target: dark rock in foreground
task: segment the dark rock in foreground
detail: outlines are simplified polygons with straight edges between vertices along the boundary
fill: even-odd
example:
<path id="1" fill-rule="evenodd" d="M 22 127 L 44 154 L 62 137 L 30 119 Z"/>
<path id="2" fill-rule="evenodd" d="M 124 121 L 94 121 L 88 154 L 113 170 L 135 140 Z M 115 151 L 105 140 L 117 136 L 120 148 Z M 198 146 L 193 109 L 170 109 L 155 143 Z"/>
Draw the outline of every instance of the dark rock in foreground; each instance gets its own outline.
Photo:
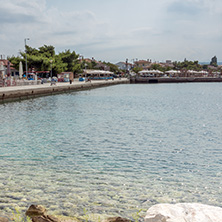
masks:
<path id="1" fill-rule="evenodd" d="M 57 218 L 53 216 L 49 215 L 45 215 L 41 216 L 36 216 L 32 218 L 32 221 L 35 222 L 59 222 L 61 221 Z"/>
<path id="2" fill-rule="evenodd" d="M 70 222 L 74 221 L 73 222 L 75 221 L 70 219 L 65 220 L 61 220 L 53 216 L 47 214 L 45 207 L 44 207 L 40 205 L 31 205 L 27 211 L 26 210 L 26 215 L 30 217 L 32 220 L 32 222 L 66 222 L 66 221 Z M 124 218 L 118 217 L 111 217 L 113 218 L 108 218 L 103 221 L 104 222 L 132 222 L 129 220 Z M 1 222 L 9 222 L 7 221 L 0 221 Z"/>
<path id="3" fill-rule="evenodd" d="M 27 211 L 26 210 L 26 215 L 30 217 L 31 218 L 35 217 L 36 216 L 41 216 L 46 214 L 46 210 L 43 206 L 39 205 L 31 205 Z"/>
<path id="4" fill-rule="evenodd" d="M 9 222 L 8 218 L 4 217 L 0 217 L 0 222 Z"/>
<path id="5" fill-rule="evenodd" d="M 144 219 L 145 222 L 203 222 L 222 222 L 222 208 L 196 203 L 179 203 L 177 204 L 158 204 L 153 206 L 149 208 L 146 215 Z M 73 222 L 80 221 L 77 219 L 73 219 L 69 218 L 65 219 L 59 219 L 53 216 L 47 215 L 46 210 L 43 206 L 37 205 L 31 205 L 25 214 L 32 219 L 32 222 Z M 112 217 L 104 220 L 101 222 L 132 222 L 131 220 L 119 217 Z M 10 222 L 6 217 L 0 217 L 0 222 Z"/>
<path id="6" fill-rule="evenodd" d="M 61 221 L 57 218 L 53 216 L 49 215 L 47 215 L 46 210 L 43 206 L 39 205 L 31 205 L 27 211 L 26 210 L 26 215 L 29 216 L 32 220 L 32 222 L 59 222 Z"/>
<path id="7" fill-rule="evenodd" d="M 118 217 L 111 217 L 113 218 L 108 218 L 103 221 L 104 222 L 133 222 L 129 220 L 124 218 Z"/>

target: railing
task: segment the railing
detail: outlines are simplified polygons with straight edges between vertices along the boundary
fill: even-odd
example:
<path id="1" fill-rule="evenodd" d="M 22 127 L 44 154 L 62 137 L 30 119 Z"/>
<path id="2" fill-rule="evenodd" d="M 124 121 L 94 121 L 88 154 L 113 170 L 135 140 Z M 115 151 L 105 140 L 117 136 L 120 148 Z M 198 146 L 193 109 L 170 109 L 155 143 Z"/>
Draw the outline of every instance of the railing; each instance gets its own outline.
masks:
<path id="1" fill-rule="evenodd" d="M 36 85 L 41 84 L 41 81 L 39 80 L 27 80 L 21 79 L 23 80 L 17 79 L 0 79 L 0 87 L 18 86 L 32 85 Z"/>

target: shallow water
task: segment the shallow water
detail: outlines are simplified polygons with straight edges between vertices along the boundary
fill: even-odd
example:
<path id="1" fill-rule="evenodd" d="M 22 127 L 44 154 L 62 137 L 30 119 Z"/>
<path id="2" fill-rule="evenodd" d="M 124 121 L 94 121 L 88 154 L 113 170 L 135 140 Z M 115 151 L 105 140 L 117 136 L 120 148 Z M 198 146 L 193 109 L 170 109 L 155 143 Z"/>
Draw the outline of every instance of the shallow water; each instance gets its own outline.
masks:
<path id="1" fill-rule="evenodd" d="M 222 138 L 222 85 L 218 83 L 190 83 L 188 84 L 127 84 L 95 89 L 91 90 L 38 98 L 25 101 L 0 105 L 1 126 L 0 131 L 0 212 L 10 212 L 16 205 L 25 211 L 30 204 L 42 204 L 48 209 L 49 213 L 72 216 L 79 216 L 87 214 L 119 215 L 125 217 L 130 217 L 141 209 L 146 210 L 151 206 L 158 203 L 198 202 L 222 207 Z"/>

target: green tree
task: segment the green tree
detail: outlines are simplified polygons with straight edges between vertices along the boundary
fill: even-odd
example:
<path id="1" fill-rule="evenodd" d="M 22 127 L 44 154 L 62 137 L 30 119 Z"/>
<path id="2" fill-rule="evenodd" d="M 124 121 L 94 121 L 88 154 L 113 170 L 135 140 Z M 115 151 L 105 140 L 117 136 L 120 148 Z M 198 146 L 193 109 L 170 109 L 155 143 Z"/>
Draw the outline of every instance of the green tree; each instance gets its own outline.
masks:
<path id="1" fill-rule="evenodd" d="M 119 68 L 114 64 L 113 64 L 109 62 L 104 62 L 102 63 L 109 67 L 111 72 L 118 73 L 120 72 Z"/>
<path id="2" fill-rule="evenodd" d="M 55 56 L 55 50 L 53 46 L 49 46 L 45 45 L 41 47 L 40 46 L 39 51 L 38 49 L 39 54 L 44 54 L 45 57 L 52 58 Z"/>
<path id="3" fill-rule="evenodd" d="M 132 69 L 135 73 L 139 73 L 137 72 L 144 70 L 142 69 L 144 68 L 140 67 L 137 66 Z"/>
<path id="4" fill-rule="evenodd" d="M 67 66 L 65 71 L 73 71 L 74 66 L 77 62 L 78 64 L 78 57 L 80 56 L 73 51 L 74 52 L 70 52 L 70 50 L 65 50 L 65 52 L 62 52 L 57 55 L 61 58 L 62 62 L 66 64 Z"/>
<path id="5" fill-rule="evenodd" d="M 8 59 L 14 64 L 14 65 L 17 70 L 19 66 L 19 62 L 22 61 L 23 63 L 23 67 L 25 67 L 25 59 L 27 55 L 27 59 L 28 67 L 32 69 L 34 68 L 37 71 L 49 71 L 51 68 L 51 61 L 53 61 L 55 53 L 54 47 L 45 45 L 41 47 L 38 49 L 33 48 L 27 45 L 26 46 L 26 52 L 20 52 L 20 56 L 16 57 L 12 57 Z"/>
<path id="6" fill-rule="evenodd" d="M 13 56 L 11 57 L 9 57 L 8 60 L 13 64 L 15 69 L 19 70 L 19 64 L 21 60 L 24 68 L 25 66 L 25 59 L 21 57 L 17 56 L 18 57 Z"/>
<path id="7" fill-rule="evenodd" d="M 210 65 L 213 66 L 217 67 L 217 57 L 215 55 L 211 60 Z"/>
<path id="8" fill-rule="evenodd" d="M 22 61 L 23 65 L 24 68 L 25 66 L 25 59 L 27 55 L 28 68 L 35 69 L 35 71 L 50 71 L 52 67 L 53 76 L 59 73 L 67 71 L 76 73 L 81 71 L 81 67 L 78 60 L 79 55 L 74 52 L 75 51 L 71 52 L 70 50 L 66 50 L 56 55 L 54 46 L 48 45 L 50 46 L 45 45 L 36 49 L 26 45 L 26 51 L 24 52 L 20 52 L 20 56 L 16 57 L 10 57 L 9 60 L 13 63 L 15 68 L 18 70 L 19 68 L 19 62 Z"/>
<path id="9" fill-rule="evenodd" d="M 174 62 L 173 65 L 174 63 L 174 68 L 178 70 L 184 69 L 189 70 L 194 70 L 198 71 L 202 69 L 202 66 L 197 62 L 199 61 L 189 61 L 185 59 L 183 62 Z"/>
<path id="10" fill-rule="evenodd" d="M 152 64 L 151 67 L 151 69 L 158 70 L 163 71 L 161 72 L 165 71 L 165 68 L 163 67 L 159 64 Z"/>

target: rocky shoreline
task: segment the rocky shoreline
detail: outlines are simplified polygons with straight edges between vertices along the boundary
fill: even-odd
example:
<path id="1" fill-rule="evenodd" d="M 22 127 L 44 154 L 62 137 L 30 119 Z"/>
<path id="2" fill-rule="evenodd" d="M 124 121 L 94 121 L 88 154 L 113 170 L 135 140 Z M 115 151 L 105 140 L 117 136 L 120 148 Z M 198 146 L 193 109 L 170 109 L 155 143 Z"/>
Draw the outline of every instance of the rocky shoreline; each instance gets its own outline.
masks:
<path id="1" fill-rule="evenodd" d="M 0 216 L 0 222 L 8 222 L 12 221 L 19 222 L 25 221 L 30 222 L 81 222 L 86 221 L 90 222 L 92 220 L 90 220 L 87 218 L 84 219 L 71 217 L 63 216 L 59 216 L 49 215 L 45 207 L 40 205 L 31 205 L 26 212 L 25 215 L 20 214 L 20 212 L 16 212 L 18 213 L 10 217 Z M 130 220 L 125 218 L 117 217 L 109 217 L 111 218 L 102 219 L 98 218 L 98 221 L 103 222 L 133 222 Z M 97 218 L 96 220 L 94 219 L 93 221 L 97 221 Z"/>
<path id="2" fill-rule="evenodd" d="M 134 220 L 134 222 L 142 221 L 147 222 L 222 222 L 222 208 L 203 204 L 195 203 L 179 203 L 177 204 L 158 204 L 151 207 L 148 210 L 145 217 L 141 220 Z M 11 218 L 0 216 L 0 222 L 8 222 L 12 221 L 19 222 L 25 221 L 30 222 L 85 222 L 83 221 L 91 222 L 89 221 L 96 222 L 94 221 L 103 222 L 133 222 L 133 221 L 126 218 L 117 217 L 113 217 L 102 219 L 101 218 L 92 220 L 88 218 L 83 219 L 70 217 L 48 215 L 47 211 L 44 206 L 38 205 L 31 205 L 26 212 L 24 217 L 18 216 L 18 215 Z"/>

